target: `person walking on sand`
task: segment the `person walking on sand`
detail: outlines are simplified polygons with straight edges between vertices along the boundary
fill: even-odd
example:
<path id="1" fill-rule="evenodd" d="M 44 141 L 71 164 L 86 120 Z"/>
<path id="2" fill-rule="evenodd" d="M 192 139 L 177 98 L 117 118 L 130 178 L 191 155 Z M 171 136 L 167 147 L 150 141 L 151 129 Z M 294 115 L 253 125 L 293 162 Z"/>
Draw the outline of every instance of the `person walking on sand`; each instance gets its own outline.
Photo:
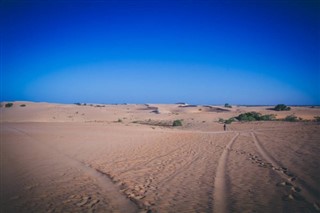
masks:
<path id="1" fill-rule="evenodd" d="M 224 131 L 226 131 L 226 124 L 224 124 L 224 125 L 223 128 L 224 126 Z"/>

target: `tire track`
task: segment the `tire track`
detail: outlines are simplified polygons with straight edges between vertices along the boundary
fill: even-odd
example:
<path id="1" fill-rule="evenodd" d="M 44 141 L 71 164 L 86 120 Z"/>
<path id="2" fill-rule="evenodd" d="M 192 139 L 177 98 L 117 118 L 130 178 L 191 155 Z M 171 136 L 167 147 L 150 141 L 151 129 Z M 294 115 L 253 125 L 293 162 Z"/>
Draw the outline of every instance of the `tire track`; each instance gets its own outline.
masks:
<path id="1" fill-rule="evenodd" d="M 227 176 L 226 171 L 229 152 L 233 144 L 239 135 L 241 133 L 237 133 L 231 140 L 227 145 L 223 151 L 218 163 L 215 180 L 214 183 L 214 189 L 213 202 L 214 204 L 213 208 L 213 212 L 221 213 L 225 213 L 228 212 L 227 191 L 227 185 L 226 180 Z"/>
<path id="2" fill-rule="evenodd" d="M 94 179 L 99 186 L 101 190 L 105 195 L 108 202 L 110 202 L 110 206 L 115 207 L 114 211 L 119 212 L 131 212 L 129 213 L 139 212 L 140 208 L 135 203 L 120 192 L 120 188 L 113 182 L 111 177 L 107 174 L 100 171 L 83 162 L 77 160 L 63 153 L 54 147 L 47 144 L 37 142 L 39 141 L 30 134 L 20 129 L 12 127 L 9 127 L 18 133 L 26 136 L 30 138 L 38 144 L 48 149 L 48 148 L 56 153 L 61 157 L 65 159 L 66 164 L 75 168 L 76 168 L 84 173 Z"/>
<path id="3" fill-rule="evenodd" d="M 271 164 L 271 168 L 276 171 L 279 176 L 287 180 L 287 181 L 276 184 L 279 186 L 291 187 L 291 191 L 289 195 L 288 195 L 286 199 L 301 200 L 299 201 L 304 200 L 308 203 L 312 204 L 316 211 L 320 211 L 319 202 L 319 197 L 317 193 L 311 186 L 307 184 L 304 180 L 300 179 L 293 174 L 289 172 L 287 168 L 284 167 L 273 158 L 266 150 L 261 144 L 258 138 L 254 132 L 251 132 L 252 137 L 259 153 L 267 162 Z"/>
<path id="4" fill-rule="evenodd" d="M 281 167 L 271 155 L 266 151 L 257 138 L 256 134 L 253 132 L 251 132 L 251 135 L 254 141 L 254 143 L 258 151 L 263 158 L 274 166 L 280 168 L 281 168 Z"/>

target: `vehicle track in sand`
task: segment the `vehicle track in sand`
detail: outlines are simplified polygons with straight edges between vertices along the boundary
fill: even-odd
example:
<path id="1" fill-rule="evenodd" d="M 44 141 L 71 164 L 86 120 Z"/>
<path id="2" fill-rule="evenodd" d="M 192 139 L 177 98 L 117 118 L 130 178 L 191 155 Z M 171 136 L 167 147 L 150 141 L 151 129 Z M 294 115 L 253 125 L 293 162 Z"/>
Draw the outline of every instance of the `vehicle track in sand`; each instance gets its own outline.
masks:
<path id="1" fill-rule="evenodd" d="M 227 170 L 227 166 L 228 156 L 230 151 L 233 144 L 236 140 L 240 133 L 236 133 L 236 135 L 232 138 L 223 151 L 223 152 L 219 160 L 216 173 L 214 184 L 213 205 L 213 212 L 225 213 L 230 211 L 228 211 L 227 190 L 228 192 L 227 185 L 227 177 L 228 179 Z"/>
<path id="2" fill-rule="evenodd" d="M 128 212 L 132 213 L 141 211 L 142 209 L 133 201 L 120 192 L 120 188 L 113 182 L 111 177 L 107 174 L 96 169 L 87 164 L 76 159 L 47 144 L 41 142 L 26 131 L 13 127 L 6 127 L 9 129 L 13 130 L 19 134 L 21 134 L 29 138 L 38 145 L 39 145 L 46 149 L 49 149 L 57 154 L 57 157 L 64 159 L 65 164 L 69 166 L 77 169 L 86 175 L 90 177 L 95 180 L 95 183 L 97 183 L 108 204 L 114 208 L 112 211 L 119 212 Z M 88 199 L 82 202 L 88 201 Z"/>
<path id="3" fill-rule="evenodd" d="M 301 179 L 292 173 L 283 165 L 279 162 L 272 156 L 270 154 L 262 145 L 257 136 L 254 132 L 250 132 L 252 137 L 255 145 L 261 157 L 265 159 L 269 164 L 269 168 L 274 170 L 277 174 L 286 181 L 276 184 L 279 186 L 290 188 L 289 195 L 283 197 L 288 200 L 293 200 L 304 201 L 312 205 L 316 211 L 320 212 L 319 198 L 312 188 L 312 187 L 308 185 L 305 181 Z"/>

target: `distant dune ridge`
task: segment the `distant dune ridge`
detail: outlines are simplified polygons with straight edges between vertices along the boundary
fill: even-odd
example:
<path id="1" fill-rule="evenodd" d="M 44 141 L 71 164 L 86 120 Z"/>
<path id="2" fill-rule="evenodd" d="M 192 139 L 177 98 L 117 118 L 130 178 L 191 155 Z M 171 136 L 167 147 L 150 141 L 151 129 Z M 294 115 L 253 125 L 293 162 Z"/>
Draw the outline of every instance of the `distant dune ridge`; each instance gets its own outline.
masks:
<path id="1" fill-rule="evenodd" d="M 259 106 L 249 107 L 243 106 L 230 108 L 226 108 L 222 106 L 199 105 L 177 104 L 135 104 L 117 105 L 95 104 L 78 105 L 76 104 L 66 104 L 40 103 L 20 101 L 18 102 L 12 102 L 13 106 L 9 108 L 1 107 L 2 112 L 1 121 L 4 122 L 19 122 L 23 121 L 36 122 L 74 122 L 98 120 L 103 120 L 108 121 L 117 120 L 121 113 L 130 112 L 131 117 L 137 116 L 141 117 L 142 116 L 153 118 L 153 116 L 147 113 L 164 114 L 166 118 L 177 114 L 178 112 L 182 116 L 190 117 L 198 118 L 206 117 L 206 115 L 210 115 L 211 122 L 220 118 L 226 119 L 247 112 L 256 111 L 265 114 L 276 114 L 278 118 L 283 118 L 286 116 L 294 114 L 296 116 L 306 120 L 313 120 L 315 116 L 320 116 L 320 108 L 300 107 L 292 107 L 292 110 L 288 111 L 273 111 L 270 106 Z M 191 114 L 197 113 L 196 117 Z M 2 102 L 4 104 L 9 102 Z M 20 105 L 26 105 L 23 107 Z M 128 121 L 130 121 L 128 116 Z"/>
<path id="2" fill-rule="evenodd" d="M 291 111 L 272 111 L 269 106 L 234 106 L 227 108 L 223 106 L 199 105 L 190 105 L 182 102 L 174 104 L 125 104 L 117 105 L 95 104 L 59 104 L 18 101 L 5 108 L 6 101 L 1 103 L 1 211 L 6 212 L 222 212 L 320 212 L 320 127 L 319 122 L 313 121 L 316 116 L 320 116 L 320 108 L 300 107 L 291 106 Z M 226 132 L 221 121 L 252 111 L 263 114 L 274 114 L 278 120 L 291 115 L 301 118 L 299 122 L 270 121 L 234 122 L 226 125 Z M 183 126 L 172 126 L 174 121 L 180 121 Z"/>

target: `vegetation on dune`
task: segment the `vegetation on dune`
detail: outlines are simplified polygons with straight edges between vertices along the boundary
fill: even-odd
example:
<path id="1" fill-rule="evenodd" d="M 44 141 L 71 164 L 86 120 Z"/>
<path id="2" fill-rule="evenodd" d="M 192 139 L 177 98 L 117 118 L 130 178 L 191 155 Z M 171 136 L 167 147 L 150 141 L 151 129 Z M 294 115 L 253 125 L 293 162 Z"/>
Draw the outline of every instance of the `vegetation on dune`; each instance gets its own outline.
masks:
<path id="1" fill-rule="evenodd" d="M 273 121 L 277 120 L 274 114 L 270 114 L 262 115 L 261 113 L 253 112 L 247 112 L 249 113 L 245 113 L 238 115 L 240 116 L 235 117 L 237 120 L 242 121 Z M 285 121 L 294 122 L 300 121 L 304 120 L 301 118 L 299 118 L 293 114 L 287 116 L 283 119 L 277 119 L 280 121 Z"/>
<path id="2" fill-rule="evenodd" d="M 26 105 L 25 104 L 21 104 L 20 107 L 26 107 Z"/>
<path id="3" fill-rule="evenodd" d="M 149 119 L 144 121 L 135 120 L 137 121 L 132 121 L 132 123 L 134 123 L 146 125 L 156 126 L 167 127 L 178 126 L 182 126 L 182 122 L 183 120 L 168 121 L 160 120 L 153 120 Z"/>
<path id="4" fill-rule="evenodd" d="M 236 120 L 243 121 L 254 121 L 259 120 L 259 119 L 261 115 L 260 113 L 254 112 L 249 112 L 241 114 L 236 117 L 238 119 Z"/>
<path id="5" fill-rule="evenodd" d="M 292 114 L 293 115 L 289 115 L 287 116 L 282 120 L 286 121 L 293 122 L 299 121 L 297 120 L 303 120 L 301 119 L 302 118 L 298 119 L 298 117 Z"/>
<path id="6" fill-rule="evenodd" d="M 98 105 L 83 103 L 74 103 L 75 105 L 82 106 L 88 106 L 86 105 L 93 107 L 104 107 L 107 105 L 100 104 L 102 105 L 96 104 Z"/>
<path id="7" fill-rule="evenodd" d="M 320 122 L 320 116 L 315 116 L 314 118 L 316 122 Z"/>
<path id="8" fill-rule="evenodd" d="M 278 111 L 288 111 L 292 109 L 284 104 L 279 104 L 277 105 L 273 108 L 273 110 Z"/>
<path id="9" fill-rule="evenodd" d="M 223 118 L 219 118 L 218 121 L 220 123 L 224 123 L 224 119 Z"/>
<path id="10" fill-rule="evenodd" d="M 9 108 L 13 106 L 13 103 L 6 103 L 5 106 L 7 108 Z"/>
<path id="11" fill-rule="evenodd" d="M 261 113 L 253 112 L 246 112 L 248 113 L 243 113 L 236 117 L 235 118 L 240 121 L 267 121 L 276 120 L 275 115 L 271 114 L 262 115 Z"/>
<path id="12" fill-rule="evenodd" d="M 234 118 L 230 118 L 224 121 L 225 124 L 230 124 L 235 121 L 237 120 Z"/>
<path id="13" fill-rule="evenodd" d="M 225 103 L 224 107 L 228 108 L 232 108 L 232 107 L 229 103 Z"/>
<path id="14" fill-rule="evenodd" d="M 122 121 L 123 120 L 119 118 L 117 122 L 121 123 Z"/>
<path id="15" fill-rule="evenodd" d="M 263 121 L 269 121 L 276 120 L 276 115 L 272 114 L 268 114 L 264 115 L 261 115 L 260 119 Z"/>
<path id="16" fill-rule="evenodd" d="M 262 115 L 261 113 L 253 112 L 255 111 L 251 112 L 243 113 L 235 117 L 232 117 L 226 120 L 222 119 L 224 118 L 219 118 L 218 122 L 221 123 L 227 124 L 231 124 L 232 122 L 239 121 L 269 121 L 276 120 L 276 118 L 274 114 L 270 114 Z"/>
<path id="17" fill-rule="evenodd" d="M 233 122 L 238 121 L 233 117 L 231 118 L 230 118 L 226 120 L 222 119 L 224 118 L 219 118 L 218 122 L 221 123 L 227 124 L 231 124 Z"/>
<path id="18" fill-rule="evenodd" d="M 182 121 L 180 120 L 174 120 L 172 126 L 182 126 Z"/>
<path id="19" fill-rule="evenodd" d="M 303 121 L 303 119 L 296 116 L 294 114 L 286 116 L 285 118 L 281 119 L 276 119 L 276 117 L 274 114 L 270 114 L 262 115 L 261 113 L 253 112 L 248 112 L 246 113 L 241 114 L 238 116 L 234 118 L 238 120 L 239 121 L 285 121 L 292 122 Z M 320 117 L 317 118 L 320 120 Z M 315 119 L 317 120 L 316 117 Z"/>

